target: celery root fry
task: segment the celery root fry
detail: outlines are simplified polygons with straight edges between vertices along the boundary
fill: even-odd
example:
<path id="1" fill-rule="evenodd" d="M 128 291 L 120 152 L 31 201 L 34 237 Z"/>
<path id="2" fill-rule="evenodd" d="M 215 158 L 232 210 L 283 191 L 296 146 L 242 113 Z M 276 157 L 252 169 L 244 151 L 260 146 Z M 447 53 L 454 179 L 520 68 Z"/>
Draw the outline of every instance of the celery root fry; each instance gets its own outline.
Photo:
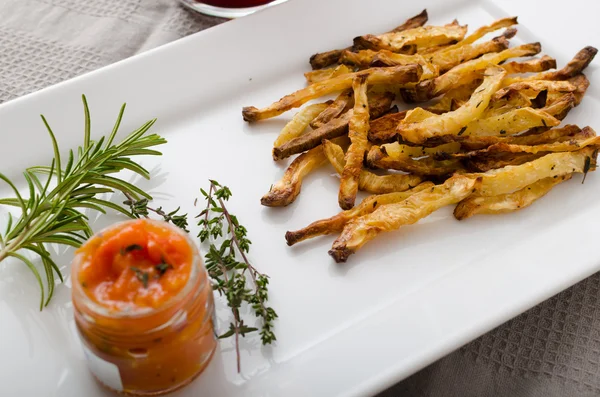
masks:
<path id="1" fill-rule="evenodd" d="M 557 65 L 556 60 L 548 55 L 545 55 L 540 58 L 537 58 L 521 62 L 514 61 L 505 63 L 501 65 L 507 72 L 508 74 L 527 73 L 535 73 L 545 71 L 551 69 L 555 69 Z"/>
<path id="2" fill-rule="evenodd" d="M 409 174 L 398 174 L 378 175 L 364 169 L 360 171 L 359 180 L 359 190 L 376 194 L 381 194 L 395 192 L 400 192 L 408 190 L 416 186 L 422 182 L 423 178 L 417 175 Z M 329 161 L 339 174 L 341 175 L 343 171 L 345 163 L 343 149 L 335 143 L 327 140 L 323 140 L 323 148 L 324 152 Z"/>
<path id="3" fill-rule="evenodd" d="M 261 198 L 261 204 L 265 206 L 275 207 L 286 206 L 292 203 L 300 193 L 302 182 L 304 177 L 314 170 L 327 162 L 327 158 L 324 154 L 321 145 L 308 151 L 298 156 L 290 165 L 286 170 L 283 177 L 272 186 L 268 193 Z"/>
<path id="4" fill-rule="evenodd" d="M 502 194 L 511 193 L 521 189 L 541 179 L 552 177 L 559 177 L 566 174 L 575 173 L 584 173 L 595 170 L 598 151 L 596 147 L 590 146 L 577 151 L 553 153 L 548 154 L 538 159 L 516 166 L 508 166 L 503 168 L 491 170 L 484 173 L 465 174 L 475 177 L 482 177 L 482 185 L 480 189 L 479 194 L 483 196 L 496 196 Z"/>
<path id="5" fill-rule="evenodd" d="M 486 70 L 486 76 L 483 81 L 470 98 L 468 102 L 456 110 L 436 116 L 430 117 L 420 122 L 412 123 L 400 122 L 397 129 L 399 135 L 406 141 L 418 144 L 432 137 L 447 135 L 461 135 L 468 124 L 481 116 L 487 107 L 493 94 L 498 90 L 506 73 L 504 70 L 498 67 L 491 67 Z M 410 113 L 406 116 L 409 117 Z"/>
<path id="6" fill-rule="evenodd" d="M 441 176 L 448 175 L 464 168 L 459 159 L 452 158 L 447 160 L 436 160 L 430 157 L 419 159 L 414 159 L 408 156 L 389 156 L 381 150 L 381 147 L 373 146 L 369 151 L 367 157 L 367 164 L 372 168 L 390 169 L 413 173 L 418 175 L 437 176 Z"/>
<path id="7" fill-rule="evenodd" d="M 351 73 L 354 71 L 345 65 L 340 65 L 334 68 L 321 69 L 309 71 L 304 73 L 305 78 L 308 84 L 312 84 L 318 82 L 326 80 L 345 74 Z"/>
<path id="8" fill-rule="evenodd" d="M 392 204 L 382 205 L 373 212 L 355 219 L 346 224 L 341 234 L 335 241 L 329 253 L 337 262 L 345 262 L 350 255 L 354 253 L 366 243 L 381 233 L 396 230 L 403 226 L 413 224 L 442 207 L 456 203 L 464 199 L 475 191 L 480 183 L 480 178 L 472 178 L 460 175 L 456 175 L 446 180 L 443 184 L 415 193 L 403 201 Z"/>
<path id="9" fill-rule="evenodd" d="M 385 49 L 393 52 L 403 52 L 407 47 L 414 46 L 417 48 L 424 48 L 447 44 L 458 40 L 462 40 L 465 35 L 467 30 L 467 26 L 461 26 L 457 24 L 449 24 L 442 26 L 425 26 L 412 29 L 401 32 L 392 32 L 379 35 L 368 35 L 360 36 L 354 39 L 355 46 L 365 47 L 366 49 L 379 50 Z"/>
<path id="10" fill-rule="evenodd" d="M 324 103 L 314 104 L 306 106 L 293 116 L 292 120 L 284 127 L 274 142 L 275 147 L 279 146 L 303 134 L 304 130 L 308 127 L 310 122 L 328 107 L 333 102 L 329 101 Z"/>
<path id="11" fill-rule="evenodd" d="M 343 211 L 332 217 L 316 221 L 304 228 L 294 231 L 287 231 L 285 237 L 288 245 L 291 246 L 301 241 L 322 235 L 326 235 L 342 231 L 344 226 L 351 220 L 374 211 L 382 205 L 400 202 L 420 191 L 433 187 L 433 183 L 428 181 L 420 184 L 409 190 L 402 192 L 396 192 L 370 196 L 366 198 L 357 206 L 349 210 Z"/>
<path id="12" fill-rule="evenodd" d="M 341 92 L 336 99 L 310 122 L 310 126 L 314 129 L 318 128 L 332 120 L 351 107 L 353 103 L 353 91 L 349 89 Z"/>
<path id="13" fill-rule="evenodd" d="M 294 154 L 300 153 L 318 146 L 323 139 L 331 139 L 345 134 L 348 130 L 348 125 L 354 111 L 351 109 L 339 117 L 333 119 L 319 128 L 308 132 L 284 144 L 273 149 L 273 158 L 280 159 L 286 158 Z M 380 94 L 374 94 L 369 100 L 369 107 L 371 118 L 377 118 L 389 110 L 395 95 L 387 92 Z"/>
<path id="14" fill-rule="evenodd" d="M 313 99 L 350 88 L 355 77 L 359 74 L 368 73 L 367 83 L 370 85 L 394 85 L 401 86 L 407 83 L 415 82 L 419 81 L 422 71 L 421 65 L 412 64 L 385 68 L 372 68 L 359 72 L 346 74 L 335 77 L 331 79 L 315 83 L 284 97 L 266 108 L 260 109 L 252 106 L 243 108 L 242 114 L 245 121 L 252 122 L 275 117 L 293 108 L 298 107 L 307 102 Z"/>
<path id="15" fill-rule="evenodd" d="M 351 143 L 345 157 L 346 162 L 341 177 L 339 189 L 338 201 L 341 208 L 346 210 L 353 207 L 358 189 L 358 180 L 363 165 L 365 153 L 368 147 L 368 141 L 367 137 L 369 126 L 369 113 L 367 95 L 367 75 L 360 75 L 355 78 L 353 85 L 354 97 L 355 104 L 353 115 L 349 123 L 349 136 Z"/>
<path id="16" fill-rule="evenodd" d="M 313 69 L 321 69 L 334 64 L 338 62 L 341 55 L 345 50 L 349 50 L 353 47 L 348 47 L 350 48 L 339 50 L 333 50 L 322 53 L 313 54 L 310 58 L 310 64 Z M 427 11 L 423 10 L 421 13 L 407 20 L 402 24 L 390 31 L 392 32 L 398 32 L 422 26 L 427 22 L 428 18 Z"/>
<path id="17" fill-rule="evenodd" d="M 571 179 L 572 174 L 567 174 L 556 178 L 544 178 L 522 189 L 515 192 L 496 196 L 481 196 L 473 195 L 459 202 L 454 211 L 455 219 L 462 220 L 477 214 L 496 214 L 512 212 L 528 207 L 534 202 L 545 195 L 555 186 L 567 180 Z"/>

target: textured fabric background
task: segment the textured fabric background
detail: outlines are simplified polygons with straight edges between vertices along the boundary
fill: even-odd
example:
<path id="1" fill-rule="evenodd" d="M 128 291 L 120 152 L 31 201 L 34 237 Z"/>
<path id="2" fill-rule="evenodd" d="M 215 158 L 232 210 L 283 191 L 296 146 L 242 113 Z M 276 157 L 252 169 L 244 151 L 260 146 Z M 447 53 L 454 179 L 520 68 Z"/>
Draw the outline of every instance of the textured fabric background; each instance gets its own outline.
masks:
<path id="1" fill-rule="evenodd" d="M 596 274 L 494 330 L 423 370 L 383 393 L 381 397 L 404 396 L 600 396 L 600 276 Z M 178 6 L 175 0 L 0 0 L 0 103 L 81 74 L 220 23 L 225 20 L 193 14 Z"/>

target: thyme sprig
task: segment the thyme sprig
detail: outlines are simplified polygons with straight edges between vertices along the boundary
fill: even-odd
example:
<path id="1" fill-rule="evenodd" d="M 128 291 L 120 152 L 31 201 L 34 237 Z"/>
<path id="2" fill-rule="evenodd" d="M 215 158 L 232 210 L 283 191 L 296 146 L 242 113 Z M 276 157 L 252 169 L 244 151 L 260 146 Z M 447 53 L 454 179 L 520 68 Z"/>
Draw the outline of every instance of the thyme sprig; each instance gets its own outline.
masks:
<path id="1" fill-rule="evenodd" d="M 0 204 L 17 208 L 20 212 L 17 218 L 10 215 L 4 232 L 0 232 L 0 262 L 9 257 L 16 258 L 25 264 L 35 276 L 41 291 L 40 310 L 49 303 L 54 291 L 55 275 L 62 281 L 62 274 L 47 248 L 48 243 L 78 247 L 93 234 L 86 215 L 81 211 L 86 208 L 105 213 L 108 208 L 129 216 L 127 209 L 107 200 L 99 198 L 100 194 L 121 192 L 136 200 L 152 198 L 149 194 L 130 183 L 112 175 L 124 170 L 129 170 L 145 178 L 149 178 L 149 172 L 131 159 L 140 155 L 161 155 L 161 153 L 150 148 L 167 142 L 156 134 L 146 135 L 156 120 L 150 120 L 126 137 L 119 143 L 114 143 L 125 109 L 123 104 L 111 133 L 95 141 L 91 139 L 91 122 L 87 100 L 83 95 L 84 119 L 84 143 L 76 151 L 70 150 L 66 162 L 62 158 L 56 137 L 45 117 L 41 116 L 52 143 L 54 158 L 49 166 L 38 166 L 27 168 L 23 173 L 29 195 L 26 199 L 13 182 L 4 174 L 0 172 L 0 179 L 9 185 L 15 196 L 0 199 Z M 41 259 L 46 278 L 46 289 L 33 260 L 23 252 L 28 251 Z"/>
<path id="2" fill-rule="evenodd" d="M 223 239 L 218 247 L 216 243 L 210 243 L 205 258 L 205 264 L 213 285 L 213 289 L 226 298 L 228 305 L 231 309 L 233 317 L 228 330 L 219 336 L 219 338 L 234 337 L 235 341 L 237 361 L 237 371 L 241 371 L 239 336 L 244 337 L 249 333 L 259 331 L 263 345 L 270 344 L 276 340 L 273 330 L 277 314 L 272 308 L 267 306 L 269 277 L 252 266 L 247 257 L 251 243 L 247 236 L 247 229 L 239 223 L 237 217 L 229 212 L 225 205 L 231 196 L 230 188 L 221 185 L 216 181 L 210 180 L 209 191 L 201 190 L 207 204 L 205 209 L 196 217 L 201 228 L 198 236 L 201 242 L 212 240 Z M 165 220 L 187 231 L 187 214 L 178 214 L 179 209 L 168 213 L 159 208 L 155 209 L 148 207 L 148 199 L 135 199 L 127 195 L 127 200 L 123 203 L 130 207 L 132 217 L 141 218 L 148 218 L 151 212 L 161 217 Z M 248 326 L 240 314 L 240 308 L 245 304 L 249 304 L 257 318 L 262 319 L 262 325 L 260 331 L 255 327 Z M 247 279 L 246 274 L 250 275 L 251 283 Z"/>
<path id="3" fill-rule="evenodd" d="M 149 200 L 145 198 L 139 199 L 139 200 L 130 195 L 126 194 L 127 199 L 123 203 L 124 205 L 129 206 L 131 212 L 130 215 L 136 218 L 148 218 L 150 211 L 161 217 L 164 221 L 169 222 L 189 233 L 188 226 L 187 214 L 178 214 L 180 207 L 168 213 L 163 210 L 162 207 L 155 208 L 148 207 Z"/>
<path id="4" fill-rule="evenodd" d="M 249 251 L 251 243 L 247 236 L 247 229 L 239 223 L 237 217 L 229 212 L 225 204 L 232 195 L 229 187 L 220 185 L 216 180 L 210 180 L 210 186 L 208 192 L 201 188 L 201 192 L 206 202 L 206 207 L 198 216 L 198 224 L 201 228 L 198 236 L 201 242 L 223 238 L 219 245 L 210 242 L 205 259 L 205 264 L 209 274 L 213 281 L 213 287 L 221 296 L 225 296 L 228 306 L 232 309 L 233 318 L 228 331 L 219 336 L 223 338 L 234 336 L 239 373 L 240 369 L 239 336 L 258 331 L 258 328 L 246 325 L 240 313 L 240 309 L 243 304 L 249 304 L 253 310 L 256 317 L 262 320 L 262 326 L 259 332 L 263 345 L 271 344 L 276 339 L 273 329 L 277 315 L 273 308 L 267 306 L 268 296 L 268 276 L 260 272 L 251 264 L 246 255 Z M 248 273 L 253 283 L 250 284 L 246 277 Z"/>

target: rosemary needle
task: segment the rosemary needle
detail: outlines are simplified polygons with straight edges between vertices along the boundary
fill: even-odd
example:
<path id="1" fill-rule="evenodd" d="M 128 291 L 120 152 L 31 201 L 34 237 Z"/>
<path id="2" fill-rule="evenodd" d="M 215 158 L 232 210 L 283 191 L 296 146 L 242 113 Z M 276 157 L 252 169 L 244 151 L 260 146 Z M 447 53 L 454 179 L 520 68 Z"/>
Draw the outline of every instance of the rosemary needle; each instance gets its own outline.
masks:
<path id="1" fill-rule="evenodd" d="M 52 143 L 54 158 L 49 166 L 38 166 L 27 168 L 23 173 L 28 189 L 28 197 L 24 198 L 11 180 L 0 172 L 0 177 L 13 191 L 14 197 L 0 199 L 0 204 L 15 207 L 21 211 L 18 217 L 8 216 L 8 222 L 4 232 L 0 232 L 0 262 L 9 257 L 19 259 L 33 272 L 41 291 L 40 309 L 49 303 L 54 291 L 55 273 L 62 282 L 62 274 L 47 249 L 47 243 L 78 247 L 93 234 L 83 209 L 92 209 L 103 213 L 109 208 L 128 216 L 132 215 L 126 208 L 98 196 L 102 194 L 121 192 L 133 198 L 152 199 L 148 193 L 128 182 L 112 175 L 124 170 L 129 170 L 147 179 L 150 177 L 149 172 L 130 158 L 142 155 L 162 155 L 157 151 L 149 148 L 166 143 L 165 139 L 155 134 L 145 135 L 156 120 L 149 120 L 118 143 L 114 143 L 125 109 L 123 104 L 111 133 L 95 141 L 91 139 L 91 120 L 86 98 L 82 95 L 85 119 L 83 144 L 76 151 L 70 150 L 64 166 L 56 137 L 45 117 L 41 116 Z M 33 261 L 25 251 L 32 253 L 40 258 L 45 272 L 46 284 L 44 289 L 42 278 Z M 57 185 L 50 189 L 52 180 Z M 43 175 L 46 181 L 40 180 Z"/>

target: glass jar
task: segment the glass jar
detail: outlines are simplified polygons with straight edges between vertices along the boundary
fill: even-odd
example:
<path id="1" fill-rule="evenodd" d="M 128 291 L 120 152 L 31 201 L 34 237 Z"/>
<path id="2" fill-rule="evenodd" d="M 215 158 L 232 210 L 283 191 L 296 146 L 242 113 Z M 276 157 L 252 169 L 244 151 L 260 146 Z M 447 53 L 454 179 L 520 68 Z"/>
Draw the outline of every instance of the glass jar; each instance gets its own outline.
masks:
<path id="1" fill-rule="evenodd" d="M 282 3 L 288 0 L 179 0 L 183 5 L 195 11 L 208 15 L 226 18 L 236 18 L 248 15 L 259 10 Z"/>
<path id="2" fill-rule="evenodd" d="M 188 235 L 178 228 L 167 223 L 148 220 L 134 220 L 120 223 L 105 229 L 93 237 L 77 251 L 72 267 L 72 292 L 75 320 L 89 367 L 96 379 L 104 386 L 114 391 L 135 396 L 153 396 L 167 393 L 184 386 L 198 376 L 209 363 L 217 344 L 213 329 L 214 304 L 211 285 L 197 248 Z M 83 267 L 90 264 L 104 237 L 112 235 L 135 222 L 146 222 L 150 225 L 157 226 L 184 238 L 192 252 L 192 263 L 187 281 L 179 291 L 156 307 L 145 307 L 133 310 L 112 307 L 92 298 L 85 284 L 79 278 Z"/>

